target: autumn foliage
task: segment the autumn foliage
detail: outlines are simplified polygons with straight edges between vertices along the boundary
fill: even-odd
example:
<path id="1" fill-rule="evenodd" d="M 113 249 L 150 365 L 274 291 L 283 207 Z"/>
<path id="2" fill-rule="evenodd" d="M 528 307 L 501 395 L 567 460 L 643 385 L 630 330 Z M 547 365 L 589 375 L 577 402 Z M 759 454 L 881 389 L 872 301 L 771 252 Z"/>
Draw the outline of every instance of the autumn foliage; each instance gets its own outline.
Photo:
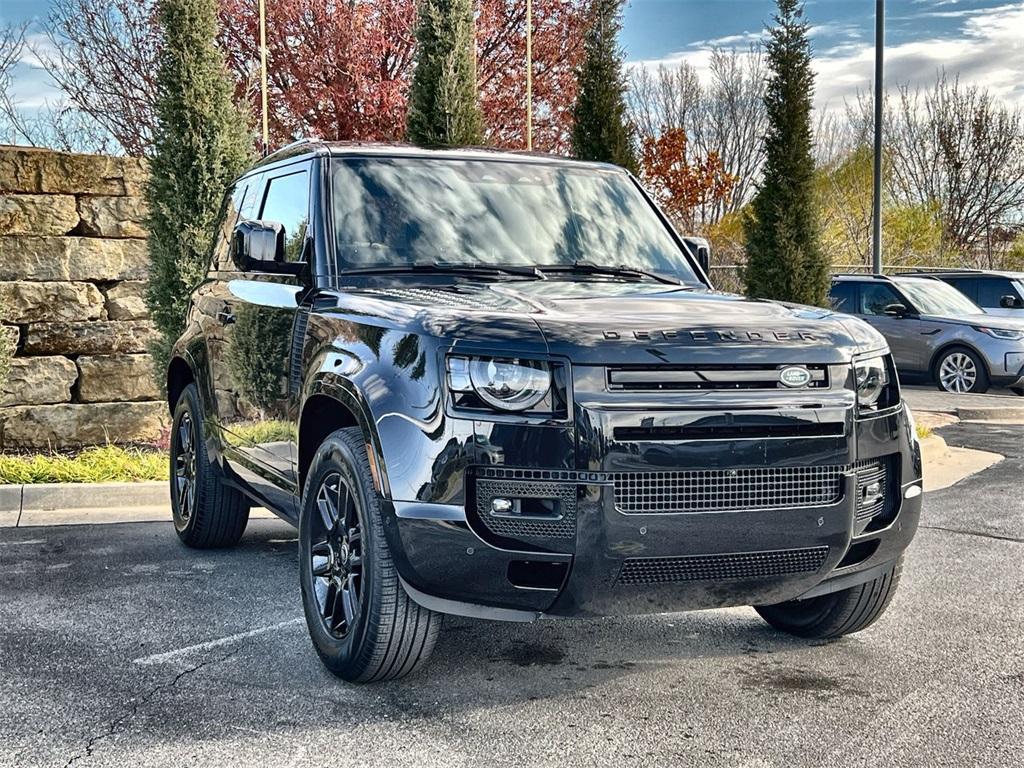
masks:
<path id="1" fill-rule="evenodd" d="M 736 177 L 726 172 L 723 162 L 715 151 L 702 158 L 691 158 L 688 153 L 688 141 L 685 129 L 673 128 L 664 131 L 656 137 L 646 137 L 643 141 L 641 155 L 641 174 L 645 183 L 654 193 L 663 209 L 675 223 L 687 232 L 695 232 L 706 222 L 704 214 L 718 203 L 727 200 L 736 182 Z"/>
<path id="2" fill-rule="evenodd" d="M 336 140 L 396 140 L 402 138 L 406 124 L 407 92 L 413 64 L 416 0 L 351 0 L 342 4 L 325 0 L 278 0 L 266 4 L 271 144 L 277 146 L 301 135 Z M 479 0 L 476 24 L 477 70 L 487 142 L 498 146 L 520 148 L 524 147 L 525 77 L 525 3 L 520 0 Z M 575 72 L 582 54 L 581 41 L 589 0 L 533 0 L 534 147 L 543 151 L 566 151 L 571 123 L 571 107 L 576 95 Z M 258 114 L 258 4 L 249 0 L 221 0 L 221 42 L 241 92 Z"/>

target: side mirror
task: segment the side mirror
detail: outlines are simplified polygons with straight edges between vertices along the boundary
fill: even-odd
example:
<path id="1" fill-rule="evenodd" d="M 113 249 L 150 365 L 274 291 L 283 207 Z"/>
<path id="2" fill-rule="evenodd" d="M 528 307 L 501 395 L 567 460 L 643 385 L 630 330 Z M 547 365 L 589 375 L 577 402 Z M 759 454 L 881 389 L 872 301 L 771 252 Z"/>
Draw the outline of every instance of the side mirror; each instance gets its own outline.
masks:
<path id="1" fill-rule="evenodd" d="M 697 258 L 698 262 L 705 274 L 710 274 L 710 262 L 711 254 L 709 246 L 702 246 L 697 248 Z"/>
<path id="2" fill-rule="evenodd" d="M 277 222 L 265 220 L 246 220 L 235 225 L 232 241 L 232 256 L 237 267 L 243 271 L 271 272 L 285 274 L 298 274 L 302 272 L 305 264 L 285 261 L 285 231 L 283 225 Z"/>
<path id="3" fill-rule="evenodd" d="M 886 315 L 900 318 L 905 317 L 909 314 L 908 308 L 903 303 L 893 303 L 885 306 L 882 312 Z"/>
<path id="4" fill-rule="evenodd" d="M 1005 295 L 1001 297 L 999 304 L 1002 309 L 1017 309 L 1024 308 L 1024 300 L 1014 295 Z"/>
<path id="5" fill-rule="evenodd" d="M 710 271 L 711 249 L 709 242 L 704 238 L 698 237 L 684 237 L 683 240 L 695 256 L 698 263 L 704 273 L 710 276 Z"/>

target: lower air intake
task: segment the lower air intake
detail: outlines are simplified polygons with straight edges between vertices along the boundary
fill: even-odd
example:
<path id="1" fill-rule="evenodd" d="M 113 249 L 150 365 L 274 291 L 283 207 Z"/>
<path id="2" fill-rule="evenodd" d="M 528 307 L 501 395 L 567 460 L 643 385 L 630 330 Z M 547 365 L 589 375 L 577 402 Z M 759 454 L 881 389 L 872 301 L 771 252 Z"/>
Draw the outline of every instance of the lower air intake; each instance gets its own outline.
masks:
<path id="1" fill-rule="evenodd" d="M 828 554 L 828 546 L 808 548 L 755 552 L 655 558 L 633 558 L 625 560 L 616 582 L 620 585 L 635 585 L 698 581 L 718 581 L 734 579 L 755 579 L 803 573 L 813 573 L 820 569 Z"/>

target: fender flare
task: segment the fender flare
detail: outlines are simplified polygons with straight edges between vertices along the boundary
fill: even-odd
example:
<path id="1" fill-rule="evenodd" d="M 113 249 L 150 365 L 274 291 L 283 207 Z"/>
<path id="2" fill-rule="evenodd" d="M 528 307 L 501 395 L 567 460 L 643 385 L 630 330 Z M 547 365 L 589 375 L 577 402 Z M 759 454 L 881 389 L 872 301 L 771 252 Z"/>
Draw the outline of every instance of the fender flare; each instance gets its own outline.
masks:
<path id="1" fill-rule="evenodd" d="M 375 466 L 381 484 L 380 491 L 385 498 L 390 498 L 391 492 L 381 439 L 367 402 L 359 388 L 350 380 L 337 374 L 317 371 L 306 387 L 298 417 L 298 422 L 301 426 L 303 413 L 308 402 L 313 396 L 325 396 L 336 401 L 353 415 L 364 436 L 371 461 Z"/>

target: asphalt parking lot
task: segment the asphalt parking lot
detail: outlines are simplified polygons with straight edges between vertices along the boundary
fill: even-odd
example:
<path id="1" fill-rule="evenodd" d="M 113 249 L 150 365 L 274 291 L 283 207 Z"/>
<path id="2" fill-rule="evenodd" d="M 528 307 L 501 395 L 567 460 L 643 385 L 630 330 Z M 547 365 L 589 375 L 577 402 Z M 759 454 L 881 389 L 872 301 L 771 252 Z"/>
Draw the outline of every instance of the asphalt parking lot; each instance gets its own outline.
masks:
<path id="1" fill-rule="evenodd" d="M 344 685 L 325 672 L 313 653 L 300 617 L 293 531 L 276 521 L 255 521 L 234 551 L 197 553 L 180 548 L 168 522 L 0 530 L 0 765 L 9 766 L 435 766 L 634 765 L 673 766 L 1020 766 L 1024 760 L 1024 568 L 1024 426 L 957 425 L 941 431 L 949 443 L 1002 452 L 1007 460 L 946 490 L 927 495 L 921 531 L 909 552 L 902 585 L 886 616 L 868 631 L 830 644 L 800 641 L 775 635 L 749 608 L 626 619 L 505 625 L 450 618 L 431 665 L 422 674 L 399 682 L 366 687 Z"/>

